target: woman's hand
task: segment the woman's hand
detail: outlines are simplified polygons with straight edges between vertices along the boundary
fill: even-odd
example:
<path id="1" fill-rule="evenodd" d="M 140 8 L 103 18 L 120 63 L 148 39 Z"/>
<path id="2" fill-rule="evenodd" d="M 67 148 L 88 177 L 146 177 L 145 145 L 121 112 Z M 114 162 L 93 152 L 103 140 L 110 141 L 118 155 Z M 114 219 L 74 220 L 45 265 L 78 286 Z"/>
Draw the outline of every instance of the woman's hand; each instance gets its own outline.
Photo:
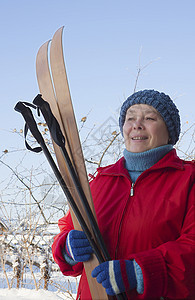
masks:
<path id="1" fill-rule="evenodd" d="M 76 230 L 71 230 L 68 235 L 66 241 L 66 251 L 69 257 L 73 259 L 74 261 L 78 262 L 82 262 L 87 261 L 90 259 L 91 255 L 93 252 L 93 250 L 84 232 Z"/>
<path id="2" fill-rule="evenodd" d="M 137 284 L 133 261 L 127 260 L 114 260 L 112 261 L 108 261 L 101 264 L 96 267 L 92 272 L 92 277 L 96 278 L 98 283 L 102 284 L 102 286 L 106 289 L 106 293 L 109 295 L 113 296 L 129 290 L 135 288 Z"/>

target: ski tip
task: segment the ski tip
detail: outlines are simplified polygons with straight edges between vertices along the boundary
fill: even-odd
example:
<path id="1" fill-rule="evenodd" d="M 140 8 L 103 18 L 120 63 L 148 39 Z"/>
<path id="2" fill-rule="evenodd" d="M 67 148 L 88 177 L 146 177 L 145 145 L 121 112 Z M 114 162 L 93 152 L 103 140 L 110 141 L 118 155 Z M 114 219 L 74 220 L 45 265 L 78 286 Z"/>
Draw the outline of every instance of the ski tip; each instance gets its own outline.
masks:
<path id="1" fill-rule="evenodd" d="M 44 52 L 46 48 L 48 52 L 48 48 L 51 41 L 52 43 L 52 39 L 50 39 L 48 40 L 40 46 L 40 47 L 37 53 L 37 57 L 39 57 L 41 52 Z M 60 34 L 61 36 L 63 31 L 65 27 L 64 25 L 62 26 L 58 29 L 56 30 L 53 36 L 53 37 L 59 34 Z"/>
<path id="2" fill-rule="evenodd" d="M 59 26 L 59 30 L 58 28 L 55 33 L 59 31 L 63 31 L 65 27 L 64 25 L 60 27 Z"/>

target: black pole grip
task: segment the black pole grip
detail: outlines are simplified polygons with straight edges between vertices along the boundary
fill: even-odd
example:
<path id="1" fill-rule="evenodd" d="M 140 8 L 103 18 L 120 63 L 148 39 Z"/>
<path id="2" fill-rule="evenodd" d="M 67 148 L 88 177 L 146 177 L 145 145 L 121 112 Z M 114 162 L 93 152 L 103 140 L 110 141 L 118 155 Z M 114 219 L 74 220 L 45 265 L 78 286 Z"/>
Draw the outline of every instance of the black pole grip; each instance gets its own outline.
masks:
<path id="1" fill-rule="evenodd" d="M 45 142 L 41 134 L 38 129 L 37 125 L 35 121 L 32 113 L 30 109 L 26 106 L 25 106 L 23 102 L 19 101 L 15 106 L 14 108 L 17 112 L 21 113 L 26 122 L 24 133 L 25 135 L 25 142 L 28 149 L 35 152 L 39 152 L 43 149 L 41 147 L 37 147 L 33 149 L 29 146 L 26 140 L 26 136 L 28 129 L 29 129 L 36 140 L 40 145 Z"/>
<path id="2" fill-rule="evenodd" d="M 50 106 L 48 102 L 47 102 L 43 99 L 41 94 L 39 94 L 34 98 L 33 102 L 41 111 L 43 115 L 48 127 L 52 137 L 54 141 L 57 145 L 61 147 L 65 145 L 65 139 L 63 135 L 58 122 L 52 112 Z"/>

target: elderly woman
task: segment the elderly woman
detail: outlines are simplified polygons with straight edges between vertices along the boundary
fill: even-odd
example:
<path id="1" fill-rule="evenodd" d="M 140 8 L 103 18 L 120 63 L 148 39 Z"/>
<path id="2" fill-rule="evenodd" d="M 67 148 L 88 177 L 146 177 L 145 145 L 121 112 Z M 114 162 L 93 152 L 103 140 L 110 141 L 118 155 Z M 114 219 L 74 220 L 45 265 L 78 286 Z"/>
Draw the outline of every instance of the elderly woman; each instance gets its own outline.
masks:
<path id="1" fill-rule="evenodd" d="M 195 231 L 194 188 L 194 162 L 180 160 L 173 146 L 178 140 L 180 132 L 180 119 L 178 110 L 169 96 L 154 90 L 144 90 L 133 94 L 123 104 L 120 111 L 119 126 L 125 142 L 124 157 L 112 165 L 98 169 L 98 174 L 91 184 L 91 189 L 99 227 L 111 257 L 112 261 L 102 263 L 93 270 L 92 275 L 105 288 L 108 295 L 115 295 L 122 292 L 126 293 L 128 299 L 195 299 L 195 284 L 194 280 L 195 260 L 195 248 L 194 235 Z M 61 231 L 55 239 L 53 246 L 53 255 L 64 275 L 71 275 L 75 276 L 83 272 L 83 262 L 89 259 L 93 251 L 83 232 L 74 230 L 70 214 L 69 213 L 59 221 Z M 85 274 L 83 274 L 80 283 L 77 298 L 82 299 L 91 299 L 90 293 Z"/>

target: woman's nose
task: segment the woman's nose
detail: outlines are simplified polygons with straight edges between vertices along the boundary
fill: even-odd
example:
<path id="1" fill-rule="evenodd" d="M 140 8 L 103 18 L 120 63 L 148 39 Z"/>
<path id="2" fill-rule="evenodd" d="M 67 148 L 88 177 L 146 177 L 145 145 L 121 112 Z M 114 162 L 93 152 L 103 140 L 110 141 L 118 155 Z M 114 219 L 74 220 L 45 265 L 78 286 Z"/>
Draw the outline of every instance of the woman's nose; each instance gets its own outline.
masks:
<path id="1" fill-rule="evenodd" d="M 143 127 L 143 123 L 141 119 L 137 119 L 135 120 L 134 121 L 133 128 L 136 129 L 143 129 L 144 125 Z"/>

